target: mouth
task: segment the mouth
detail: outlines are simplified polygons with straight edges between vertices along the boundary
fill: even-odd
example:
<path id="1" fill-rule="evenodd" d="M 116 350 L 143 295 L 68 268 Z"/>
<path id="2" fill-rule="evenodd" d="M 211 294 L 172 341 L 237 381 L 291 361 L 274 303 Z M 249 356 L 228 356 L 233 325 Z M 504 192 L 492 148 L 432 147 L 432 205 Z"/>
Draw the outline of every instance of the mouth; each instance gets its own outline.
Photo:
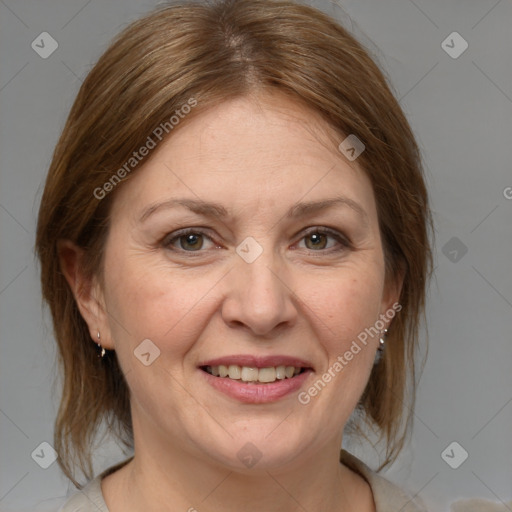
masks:
<path id="1" fill-rule="evenodd" d="M 202 362 L 197 369 L 204 375 L 206 382 L 216 390 L 240 402 L 258 404 L 274 402 L 300 389 L 308 378 L 315 371 L 309 362 L 299 359 L 286 356 L 255 357 L 250 356 L 231 356 Z"/>
<path id="2" fill-rule="evenodd" d="M 241 366 L 232 364 L 230 365 L 209 365 L 201 366 L 200 369 L 209 374 L 215 377 L 226 378 L 243 382 L 247 384 L 269 384 L 280 380 L 291 379 L 305 372 L 311 368 L 281 365 L 274 367 L 270 367 L 258 368 L 254 366 Z"/>

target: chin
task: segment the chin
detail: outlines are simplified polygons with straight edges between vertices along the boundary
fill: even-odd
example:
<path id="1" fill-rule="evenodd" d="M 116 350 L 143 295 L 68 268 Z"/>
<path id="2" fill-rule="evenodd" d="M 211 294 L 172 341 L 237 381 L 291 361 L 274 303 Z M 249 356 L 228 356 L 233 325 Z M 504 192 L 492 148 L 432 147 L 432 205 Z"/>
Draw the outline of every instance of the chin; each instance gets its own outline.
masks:
<path id="1" fill-rule="evenodd" d="M 217 462 L 230 470 L 247 474 L 253 474 L 260 471 L 271 471 L 283 469 L 294 462 L 299 455 L 303 455 L 306 444 L 310 445 L 309 436 L 301 436 L 295 427 L 292 432 L 283 429 L 279 433 L 279 424 L 283 418 L 278 421 L 268 422 L 260 423 L 257 427 L 253 424 L 252 428 L 245 427 L 243 431 L 238 432 L 236 436 L 231 437 L 224 432 L 222 439 L 214 439 L 201 449 L 201 452 L 206 453 Z"/>

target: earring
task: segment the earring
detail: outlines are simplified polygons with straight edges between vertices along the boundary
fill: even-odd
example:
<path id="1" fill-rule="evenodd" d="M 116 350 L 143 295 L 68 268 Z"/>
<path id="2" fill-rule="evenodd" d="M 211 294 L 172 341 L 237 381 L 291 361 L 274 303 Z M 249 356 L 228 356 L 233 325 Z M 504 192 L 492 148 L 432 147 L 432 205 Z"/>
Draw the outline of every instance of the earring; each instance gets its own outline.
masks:
<path id="1" fill-rule="evenodd" d="M 98 342 L 97 344 L 99 349 L 101 349 L 100 354 L 99 353 L 98 357 L 103 358 L 104 357 L 106 352 L 104 348 L 102 347 L 100 343 L 101 339 L 100 337 L 100 333 L 98 330 L 97 335 Z"/>
<path id="2" fill-rule="evenodd" d="M 375 356 L 374 365 L 378 364 L 382 358 L 384 352 L 384 348 L 386 337 L 388 330 L 384 329 L 381 333 L 379 340 L 379 346 L 376 352 Z"/>
<path id="3" fill-rule="evenodd" d="M 382 351 L 384 348 L 385 341 L 388 331 L 387 329 L 384 329 L 381 333 L 379 340 L 379 346 L 378 350 Z"/>

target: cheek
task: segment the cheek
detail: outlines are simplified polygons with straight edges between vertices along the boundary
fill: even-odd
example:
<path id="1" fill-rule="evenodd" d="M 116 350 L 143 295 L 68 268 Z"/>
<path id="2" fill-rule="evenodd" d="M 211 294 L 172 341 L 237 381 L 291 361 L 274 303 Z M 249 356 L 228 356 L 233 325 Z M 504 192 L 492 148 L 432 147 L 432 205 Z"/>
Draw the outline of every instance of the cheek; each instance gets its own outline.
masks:
<path id="1" fill-rule="evenodd" d="M 115 260 L 114 252 L 106 285 L 107 292 L 106 297 L 112 334 L 120 358 L 126 359 L 144 339 L 151 339 L 162 352 L 174 355 L 186 352 L 190 347 L 196 335 L 202 328 L 201 319 L 208 317 L 206 309 L 209 303 L 207 295 L 213 280 L 205 276 L 192 277 L 185 271 L 170 270 L 138 256 L 117 260 L 118 264 L 113 264 Z"/>
<path id="2" fill-rule="evenodd" d="M 383 280 L 379 266 L 370 266 L 352 268 L 350 273 L 347 268 L 317 286 L 306 302 L 311 308 L 310 318 L 317 329 L 316 335 L 323 354 L 323 363 L 316 377 L 299 397 L 300 403 L 308 407 L 312 417 L 319 415 L 324 418 L 324 433 L 335 435 L 341 425 L 345 425 L 357 404 L 368 381 L 374 363 L 377 340 L 364 330 L 374 325 L 379 316 Z"/>
<path id="3" fill-rule="evenodd" d="M 380 308 L 382 292 L 382 279 L 378 272 L 368 269 L 368 271 L 357 275 L 340 276 L 339 280 L 331 278 L 322 286 L 316 286 L 313 292 L 306 295 L 307 299 L 305 301 L 320 319 L 324 321 L 325 325 L 330 328 L 327 332 L 339 342 L 351 335 L 357 335 L 360 331 L 373 324 L 378 318 Z M 341 339 L 335 335 L 341 334 Z"/>
<path id="4" fill-rule="evenodd" d="M 331 404 L 333 415 L 343 421 L 348 410 L 355 405 L 366 385 L 375 357 L 378 340 L 371 328 L 379 318 L 383 281 L 383 272 L 379 265 L 368 265 L 363 273 L 360 268 L 351 272 L 340 273 L 339 278 L 330 280 L 318 287 L 313 295 L 307 299 L 317 317 L 318 331 L 317 335 L 325 356 L 325 362 L 322 371 L 331 373 L 329 375 L 323 374 L 326 382 L 331 382 L 329 391 L 322 398 Z M 346 397 L 340 401 L 340 396 Z"/>
<path id="5" fill-rule="evenodd" d="M 146 262 L 142 264 L 139 258 L 131 258 L 111 272 L 107 286 L 110 291 L 108 298 L 110 327 L 115 344 L 116 353 L 134 400 L 133 405 L 150 416 L 157 416 L 163 403 L 183 403 L 194 409 L 184 385 L 187 356 L 200 336 L 211 314 L 211 303 L 207 295 L 213 281 L 205 276 L 192 279 L 188 274 L 155 267 Z M 149 365 L 145 366 L 142 354 L 149 352 Z M 147 338 L 153 343 L 148 345 Z"/>

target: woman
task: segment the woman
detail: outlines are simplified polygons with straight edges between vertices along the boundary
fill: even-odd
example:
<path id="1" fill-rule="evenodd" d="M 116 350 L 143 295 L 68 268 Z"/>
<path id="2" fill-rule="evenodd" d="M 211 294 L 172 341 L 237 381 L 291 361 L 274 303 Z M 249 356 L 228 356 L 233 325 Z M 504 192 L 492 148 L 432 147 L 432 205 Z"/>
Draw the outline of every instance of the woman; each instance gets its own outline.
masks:
<path id="1" fill-rule="evenodd" d="M 414 383 L 414 357 L 431 257 L 428 238 L 430 215 L 418 149 L 408 123 L 376 65 L 358 43 L 334 21 L 319 11 L 287 1 L 241 1 L 178 3 L 157 10 L 126 28 L 96 64 L 82 85 L 54 154 L 40 208 L 37 236 L 44 296 L 51 308 L 64 376 L 63 394 L 55 430 L 55 444 L 63 472 L 79 486 L 74 470 L 79 469 L 90 481 L 93 439 L 103 424 L 133 450 L 134 456 L 93 479 L 63 507 L 64 511 L 242 510 L 423 511 L 410 497 L 340 447 L 348 429 L 363 434 L 365 425 L 376 429 L 387 446 L 383 467 L 393 461 L 402 447 L 409 422 L 403 403 Z"/>

